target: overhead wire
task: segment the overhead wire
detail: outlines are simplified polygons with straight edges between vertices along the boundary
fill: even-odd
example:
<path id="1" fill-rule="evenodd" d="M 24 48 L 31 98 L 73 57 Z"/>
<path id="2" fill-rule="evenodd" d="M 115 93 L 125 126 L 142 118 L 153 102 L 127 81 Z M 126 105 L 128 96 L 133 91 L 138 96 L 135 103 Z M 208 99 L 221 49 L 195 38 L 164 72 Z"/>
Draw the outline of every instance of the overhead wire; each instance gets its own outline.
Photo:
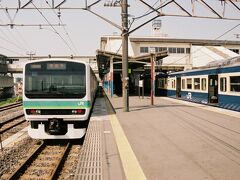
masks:
<path id="1" fill-rule="evenodd" d="M 148 8 L 150 9 L 142 15 L 134 18 L 132 19 L 138 20 L 136 19 L 140 19 L 151 14 L 152 13 L 157 11 L 151 10 L 153 11 L 149 11 L 152 9 Z M 156 10 L 157 10 L 162 6 L 165 4 L 169 3 L 169 2 L 173 0 L 165 0 L 164 2 L 157 7 L 156 6 Z M 151 6 L 154 7 L 156 5 L 159 0 L 158 0 Z"/>
<path id="2" fill-rule="evenodd" d="M 77 53 L 78 51 L 78 50 L 73 42 L 73 41 L 68 32 L 66 28 L 63 26 L 64 31 L 68 38 L 71 44 L 75 50 Z M 59 17 L 59 13 L 58 15 L 54 9 L 52 9 L 55 15 L 58 17 L 61 24 L 64 24 L 62 20 L 61 21 L 61 17 Z M 46 3 L 50 8 L 51 6 L 47 0 L 45 0 Z"/>
<path id="3" fill-rule="evenodd" d="M 31 47 L 27 41 L 26 38 L 25 39 L 19 31 L 17 27 L 14 28 L 16 32 L 17 33 L 19 38 L 20 38 L 22 42 L 24 42 L 28 49 L 29 49 L 30 51 Z"/>
<path id="4" fill-rule="evenodd" d="M 216 38 L 212 40 L 217 40 L 224 36 L 225 35 L 233 30 L 239 26 L 240 26 L 240 24 L 238 24 L 236 25 L 225 32 L 217 37 L 218 38 Z M 183 56 L 185 57 L 181 57 L 181 58 L 174 61 L 170 63 L 169 63 L 165 65 L 170 65 L 178 62 L 187 57 L 189 56 L 187 55 Z M 200 48 L 192 52 L 189 53 L 193 54 L 201 50 L 203 47 Z"/>
<path id="5" fill-rule="evenodd" d="M 27 50 L 18 45 L 13 42 L 12 42 L 5 38 L 1 36 L 0 35 L 0 39 L 1 39 L 9 43 L 10 44 L 11 44 L 18 48 L 22 50 Z M 1 29 L 1 31 L 2 31 L 2 30 Z"/>
<path id="6" fill-rule="evenodd" d="M 23 56 L 24 56 L 24 54 L 17 52 L 2 46 L 0 46 L 1 49 L 4 49 L 15 54 L 17 54 Z"/>
<path id="7" fill-rule="evenodd" d="M 56 33 L 64 43 L 75 56 L 76 54 L 72 48 L 70 47 L 68 43 L 61 35 L 52 25 L 50 22 L 39 9 L 40 8 L 36 8 L 38 7 L 32 2 L 31 3 L 34 7 L 41 15 L 50 26 L 53 30 L 55 34 Z"/>
<path id="8" fill-rule="evenodd" d="M 12 35 L 11 36 L 7 36 L 9 35 L 7 34 L 0 28 L 0 30 L 5 37 L 6 35 L 7 39 L 2 38 L 3 40 L 8 42 L 9 43 L 13 45 L 19 49 L 26 51 L 27 51 L 26 47 L 25 46 L 22 42 L 25 42 L 25 44 L 27 44 L 26 41 L 25 39 L 24 41 L 23 37 L 21 41 L 17 38 L 18 37 L 21 37 L 20 33 L 15 29 L 18 34 L 18 36 L 16 37 L 14 34 L 13 32 L 8 29 L 7 28 L 8 32 Z M 11 18 L 11 17 L 8 11 L 4 11 L 8 18 L 9 18 L 12 24 L 15 19 L 18 11 L 15 12 L 14 17 L 15 18 Z M 12 39 L 14 41 L 16 41 L 14 42 L 10 41 L 9 39 Z M 0 7 L 3 8 L 1 4 L 0 3 Z M 0 22 L 2 22 L 4 21 L 0 19 Z M 14 43 L 17 42 L 19 44 Z M 27 46 L 29 47 L 28 44 Z"/>

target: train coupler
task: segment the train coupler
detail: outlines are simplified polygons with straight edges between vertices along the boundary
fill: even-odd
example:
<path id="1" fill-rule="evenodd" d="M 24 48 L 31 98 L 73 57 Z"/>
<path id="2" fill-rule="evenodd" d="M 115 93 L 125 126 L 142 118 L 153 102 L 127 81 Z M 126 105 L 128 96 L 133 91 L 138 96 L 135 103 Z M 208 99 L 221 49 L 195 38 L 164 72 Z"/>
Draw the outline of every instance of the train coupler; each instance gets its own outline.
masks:
<path id="1" fill-rule="evenodd" d="M 48 134 L 53 135 L 63 135 L 67 133 L 67 123 L 64 122 L 63 119 L 49 119 L 49 122 L 46 129 L 48 133 Z"/>

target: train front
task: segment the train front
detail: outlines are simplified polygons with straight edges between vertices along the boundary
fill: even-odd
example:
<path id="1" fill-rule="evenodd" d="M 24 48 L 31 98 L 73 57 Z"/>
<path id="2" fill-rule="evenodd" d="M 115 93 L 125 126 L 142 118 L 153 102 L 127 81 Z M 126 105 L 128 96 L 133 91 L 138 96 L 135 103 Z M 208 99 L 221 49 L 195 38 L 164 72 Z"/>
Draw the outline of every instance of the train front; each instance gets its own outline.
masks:
<path id="1" fill-rule="evenodd" d="M 86 75 L 86 70 L 87 72 L 86 64 L 72 61 L 56 60 L 51 59 L 49 60 L 44 60 L 31 62 L 26 64 L 24 70 L 24 83 L 23 104 L 26 120 L 30 122 L 30 126 L 27 133 L 34 139 L 75 139 L 82 138 L 86 131 L 86 123 L 90 111 L 91 103 L 88 94 L 87 96 Z"/>

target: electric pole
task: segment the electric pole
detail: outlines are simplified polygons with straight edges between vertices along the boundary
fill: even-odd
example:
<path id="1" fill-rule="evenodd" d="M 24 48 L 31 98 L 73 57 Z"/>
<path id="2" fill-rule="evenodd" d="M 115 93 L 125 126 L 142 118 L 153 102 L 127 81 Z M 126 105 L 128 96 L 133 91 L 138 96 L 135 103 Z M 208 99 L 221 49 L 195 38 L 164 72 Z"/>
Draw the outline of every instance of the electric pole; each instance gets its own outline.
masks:
<path id="1" fill-rule="evenodd" d="M 29 55 L 29 60 L 32 60 L 34 55 L 36 55 L 36 53 L 31 51 L 26 53 L 28 54 L 26 55 Z"/>
<path id="2" fill-rule="evenodd" d="M 122 23 L 122 83 L 123 107 L 123 111 L 125 112 L 129 112 L 129 86 L 128 67 L 128 30 L 129 32 L 128 25 L 128 4 L 127 0 L 122 0 L 121 6 L 122 10 L 121 9 Z"/>

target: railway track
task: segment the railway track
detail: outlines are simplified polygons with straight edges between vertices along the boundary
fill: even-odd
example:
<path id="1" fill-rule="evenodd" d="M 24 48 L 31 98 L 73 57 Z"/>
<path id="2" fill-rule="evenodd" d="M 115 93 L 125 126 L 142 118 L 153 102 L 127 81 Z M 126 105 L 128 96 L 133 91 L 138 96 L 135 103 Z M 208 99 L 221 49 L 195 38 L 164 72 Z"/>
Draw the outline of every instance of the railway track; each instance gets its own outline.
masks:
<path id="1" fill-rule="evenodd" d="M 41 179 L 57 179 L 57 176 L 58 177 L 63 164 L 70 150 L 72 145 L 69 143 L 67 143 L 59 145 L 49 145 L 45 142 L 43 141 L 36 149 L 15 171 L 8 179 L 12 180 L 17 179 L 39 179 L 41 176 Z"/>
<path id="2" fill-rule="evenodd" d="M 8 132 L 9 131 L 10 131 L 14 128 L 23 124 L 24 123 L 26 123 L 26 121 L 23 114 L 20 115 L 16 116 L 18 117 L 14 117 L 5 121 L 1 122 L 0 123 L 0 135 L 1 135 Z M 2 140 L 6 139 L 9 136 L 5 136 Z M 10 134 L 12 134 L 11 132 Z"/>
<path id="3" fill-rule="evenodd" d="M 26 121 L 24 117 L 24 114 L 21 114 L 15 117 L 13 117 L 7 120 L 0 122 L 0 134 L 1 134 L 18 125 L 21 124 Z"/>
<path id="4" fill-rule="evenodd" d="M 22 102 L 18 102 L 16 103 L 15 103 L 3 106 L 0 107 L 0 112 L 11 109 L 17 107 L 22 106 Z"/>

